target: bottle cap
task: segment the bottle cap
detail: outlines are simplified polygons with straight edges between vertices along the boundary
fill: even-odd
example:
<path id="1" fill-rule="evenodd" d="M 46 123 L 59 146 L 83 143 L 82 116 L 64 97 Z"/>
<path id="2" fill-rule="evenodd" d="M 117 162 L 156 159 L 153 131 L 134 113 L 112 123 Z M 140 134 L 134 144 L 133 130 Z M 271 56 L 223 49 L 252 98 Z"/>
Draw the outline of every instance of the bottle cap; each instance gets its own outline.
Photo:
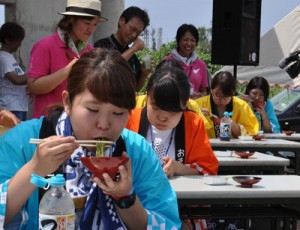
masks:
<path id="1" fill-rule="evenodd" d="M 31 177 L 30 182 L 34 185 L 41 188 L 47 189 L 48 185 L 47 187 L 48 183 L 48 180 L 38 175 L 34 174 L 32 174 Z"/>
<path id="2" fill-rule="evenodd" d="M 225 111 L 223 115 L 226 116 L 230 117 L 229 116 L 231 117 L 233 114 L 234 113 Z"/>
<path id="3" fill-rule="evenodd" d="M 49 182 L 51 186 L 61 186 L 65 185 L 66 182 L 64 176 L 61 174 L 57 174 L 57 175 L 50 178 L 50 182 Z"/>

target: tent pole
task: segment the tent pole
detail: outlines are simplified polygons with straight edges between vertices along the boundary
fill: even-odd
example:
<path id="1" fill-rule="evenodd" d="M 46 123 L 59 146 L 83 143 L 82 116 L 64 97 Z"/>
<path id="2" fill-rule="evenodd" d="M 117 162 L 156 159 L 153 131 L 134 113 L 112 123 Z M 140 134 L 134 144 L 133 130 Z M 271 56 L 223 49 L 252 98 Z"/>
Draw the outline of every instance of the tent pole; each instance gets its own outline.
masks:
<path id="1" fill-rule="evenodd" d="M 236 81 L 237 79 L 237 65 L 232 66 L 234 67 L 233 71 L 233 75 Z"/>

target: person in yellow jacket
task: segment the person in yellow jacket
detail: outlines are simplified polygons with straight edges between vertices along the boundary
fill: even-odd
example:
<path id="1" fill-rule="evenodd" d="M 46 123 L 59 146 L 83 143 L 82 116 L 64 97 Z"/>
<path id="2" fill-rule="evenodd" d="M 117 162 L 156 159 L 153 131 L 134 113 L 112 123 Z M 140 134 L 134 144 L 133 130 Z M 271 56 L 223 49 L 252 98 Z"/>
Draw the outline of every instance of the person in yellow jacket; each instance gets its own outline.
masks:
<path id="1" fill-rule="evenodd" d="M 211 138 L 215 138 L 219 137 L 219 130 L 220 120 L 225 111 L 233 113 L 231 120 L 231 135 L 234 139 L 242 135 L 256 135 L 259 129 L 259 124 L 250 106 L 243 100 L 235 96 L 236 88 L 236 81 L 230 72 L 224 71 L 219 72 L 213 77 L 211 85 L 211 95 L 199 98 L 196 101 L 204 115 L 205 115 L 210 125 L 206 127 L 207 134 Z M 217 116 L 219 119 L 215 119 L 214 116 Z"/>

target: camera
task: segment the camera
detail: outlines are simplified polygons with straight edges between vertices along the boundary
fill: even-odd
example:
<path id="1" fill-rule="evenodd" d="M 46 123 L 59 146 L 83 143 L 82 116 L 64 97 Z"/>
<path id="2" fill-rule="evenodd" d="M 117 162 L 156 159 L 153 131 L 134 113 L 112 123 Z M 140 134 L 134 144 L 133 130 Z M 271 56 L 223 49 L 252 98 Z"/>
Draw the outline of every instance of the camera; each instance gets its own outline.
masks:
<path id="1" fill-rule="evenodd" d="M 297 61 L 293 64 L 291 65 L 287 68 L 286 67 L 286 71 L 292 79 L 296 78 L 299 75 L 300 71 L 300 62 L 299 60 Z"/>
<path id="2" fill-rule="evenodd" d="M 300 51 L 296 51 L 292 53 L 288 56 L 289 57 L 283 58 L 281 61 L 280 59 L 279 66 L 282 70 L 283 69 L 286 67 L 288 67 L 285 69 L 286 71 L 292 79 L 296 78 L 299 75 L 300 71 Z"/>

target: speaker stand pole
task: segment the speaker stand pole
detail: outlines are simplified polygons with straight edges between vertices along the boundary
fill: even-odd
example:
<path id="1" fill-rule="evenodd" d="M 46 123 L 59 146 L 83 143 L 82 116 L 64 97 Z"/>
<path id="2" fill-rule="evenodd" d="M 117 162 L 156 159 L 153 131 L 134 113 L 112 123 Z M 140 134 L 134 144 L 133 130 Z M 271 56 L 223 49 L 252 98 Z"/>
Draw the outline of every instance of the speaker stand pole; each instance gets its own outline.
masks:
<path id="1" fill-rule="evenodd" d="M 236 81 L 237 79 L 237 65 L 235 65 L 234 64 L 233 75 Z"/>

